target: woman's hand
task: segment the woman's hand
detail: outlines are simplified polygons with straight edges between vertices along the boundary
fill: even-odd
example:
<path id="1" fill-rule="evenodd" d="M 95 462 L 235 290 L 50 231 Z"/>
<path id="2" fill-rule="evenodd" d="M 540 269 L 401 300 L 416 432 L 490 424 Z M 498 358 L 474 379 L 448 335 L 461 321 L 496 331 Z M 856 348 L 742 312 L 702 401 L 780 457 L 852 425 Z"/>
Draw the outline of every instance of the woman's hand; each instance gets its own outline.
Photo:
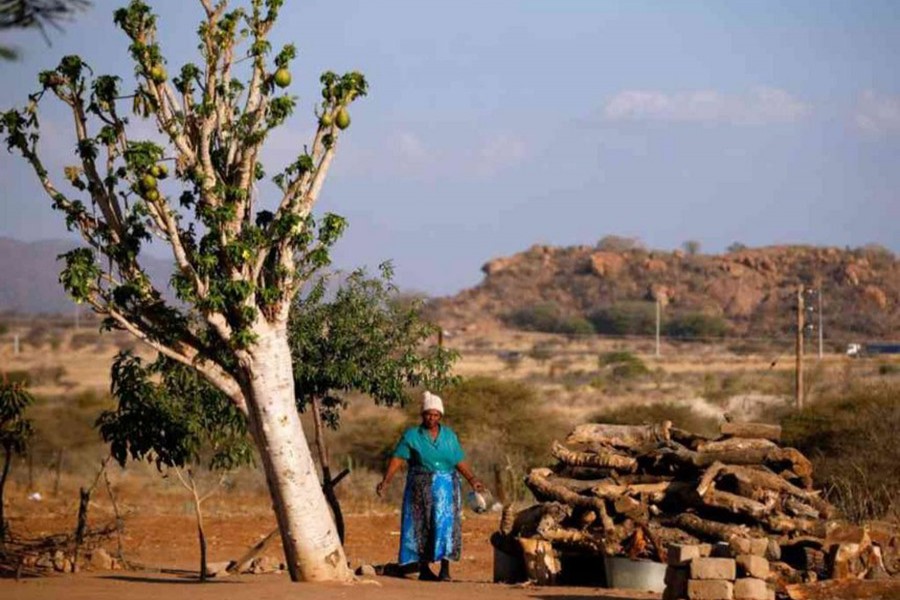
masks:
<path id="1" fill-rule="evenodd" d="M 476 492 L 481 493 L 485 491 L 485 487 L 482 481 L 476 477 L 473 477 L 469 482 L 471 486 Z"/>
<path id="2" fill-rule="evenodd" d="M 389 484 L 389 481 L 383 480 L 377 484 L 376 489 L 376 493 L 379 498 L 384 497 L 384 492 L 386 488 Z"/>

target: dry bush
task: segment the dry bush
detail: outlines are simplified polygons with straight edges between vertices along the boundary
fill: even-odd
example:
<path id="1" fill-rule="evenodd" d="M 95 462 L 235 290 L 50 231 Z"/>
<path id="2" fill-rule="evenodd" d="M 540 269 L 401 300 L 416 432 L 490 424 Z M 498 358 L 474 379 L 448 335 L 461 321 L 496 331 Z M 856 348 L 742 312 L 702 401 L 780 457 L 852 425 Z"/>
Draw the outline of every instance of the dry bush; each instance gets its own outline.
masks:
<path id="1" fill-rule="evenodd" d="M 671 421 L 676 427 L 705 435 L 713 436 L 719 434 L 719 420 L 696 412 L 689 406 L 681 404 L 667 403 L 656 403 L 652 404 L 620 406 L 616 408 L 595 413 L 586 420 L 591 422 L 634 425 L 659 423 L 665 420 Z"/>
<path id="2" fill-rule="evenodd" d="M 805 453 L 814 463 L 817 482 L 826 489 L 829 498 L 848 518 L 858 521 L 869 519 L 889 518 L 900 519 L 900 445 L 896 443 L 897 432 L 900 427 L 900 386 L 887 384 L 871 384 L 853 388 L 849 392 L 816 402 L 799 412 L 790 415 L 782 420 L 785 441 Z"/>

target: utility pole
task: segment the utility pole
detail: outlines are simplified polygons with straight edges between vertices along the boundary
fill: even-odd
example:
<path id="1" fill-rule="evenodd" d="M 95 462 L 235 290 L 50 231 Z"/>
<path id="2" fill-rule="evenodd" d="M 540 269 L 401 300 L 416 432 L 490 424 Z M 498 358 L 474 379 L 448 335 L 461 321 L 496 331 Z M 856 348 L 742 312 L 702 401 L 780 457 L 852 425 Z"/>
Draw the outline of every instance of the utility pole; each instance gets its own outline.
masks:
<path id="1" fill-rule="evenodd" d="M 822 361 L 823 355 L 823 296 L 821 282 L 818 291 L 818 359 Z"/>
<path id="2" fill-rule="evenodd" d="M 655 309 L 656 316 L 655 333 L 655 355 L 658 359 L 660 356 L 660 342 L 661 320 L 661 307 L 659 298 L 656 298 Z"/>
<path id="3" fill-rule="evenodd" d="M 803 408 L 803 348 L 804 326 L 804 287 L 800 285 L 797 292 L 797 318 L 796 341 L 795 393 L 796 406 L 798 410 Z"/>

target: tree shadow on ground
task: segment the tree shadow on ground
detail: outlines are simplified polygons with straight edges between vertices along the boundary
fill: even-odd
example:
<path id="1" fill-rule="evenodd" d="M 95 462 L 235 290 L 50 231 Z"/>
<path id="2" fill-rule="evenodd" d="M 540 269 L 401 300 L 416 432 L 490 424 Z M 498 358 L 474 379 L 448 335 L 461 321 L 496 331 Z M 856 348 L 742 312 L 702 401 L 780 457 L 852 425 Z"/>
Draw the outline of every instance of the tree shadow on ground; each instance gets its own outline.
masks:
<path id="1" fill-rule="evenodd" d="M 166 584 L 173 585 L 196 584 L 208 585 L 227 584 L 239 584 L 244 582 L 238 580 L 218 579 L 208 579 L 202 583 L 197 577 L 196 572 L 190 573 L 186 572 L 183 574 L 161 574 L 154 576 L 154 574 L 114 575 L 106 575 L 101 577 L 101 579 L 143 584 Z"/>

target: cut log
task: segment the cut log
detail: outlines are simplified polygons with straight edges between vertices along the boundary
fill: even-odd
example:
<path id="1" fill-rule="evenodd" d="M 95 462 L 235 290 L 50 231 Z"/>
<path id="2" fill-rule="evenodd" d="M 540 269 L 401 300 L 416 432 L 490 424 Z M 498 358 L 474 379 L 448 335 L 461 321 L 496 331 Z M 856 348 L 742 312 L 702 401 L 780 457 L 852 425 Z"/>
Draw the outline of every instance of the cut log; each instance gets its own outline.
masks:
<path id="1" fill-rule="evenodd" d="M 826 533 L 826 522 L 818 519 L 811 519 L 796 517 L 790 517 L 786 515 L 778 514 L 772 514 L 760 522 L 771 531 L 776 533 L 787 534 L 795 533 L 803 535 L 809 535 L 817 537 L 825 537 Z"/>
<path id="2" fill-rule="evenodd" d="M 769 452 L 764 461 L 769 466 L 773 467 L 776 471 L 783 467 L 790 469 L 801 481 L 806 489 L 812 489 L 812 475 L 813 471 L 812 464 L 799 450 L 792 448 L 776 448 Z"/>
<path id="3" fill-rule="evenodd" d="M 782 431 L 781 426 L 763 423 L 743 422 L 725 422 L 720 425 L 720 433 L 724 436 L 735 438 L 758 438 L 767 439 L 776 442 L 780 441 Z"/>
<path id="4" fill-rule="evenodd" d="M 774 510 L 774 503 L 771 505 L 766 505 L 746 497 L 718 490 L 711 486 L 702 497 L 702 502 L 707 506 L 726 510 L 735 514 L 745 515 L 758 520 L 764 518 Z"/>
<path id="5" fill-rule="evenodd" d="M 599 485 L 608 484 L 615 484 L 615 480 L 609 478 L 605 478 L 592 480 L 568 478 L 553 474 L 549 474 L 546 478 L 553 485 L 563 487 L 580 494 L 588 494 L 592 488 Z"/>
<path id="6" fill-rule="evenodd" d="M 705 454 L 710 453 L 727 453 L 738 452 L 755 453 L 761 451 L 767 452 L 779 448 L 775 443 L 767 439 L 749 438 L 729 438 L 727 439 L 700 443 L 697 448 L 698 452 Z"/>
<path id="7" fill-rule="evenodd" d="M 712 488 L 716 478 L 726 467 L 723 463 L 717 461 L 712 464 L 704 473 L 696 489 L 699 496 L 704 496 L 708 490 Z"/>
<path id="8" fill-rule="evenodd" d="M 573 432 L 568 435 L 566 442 L 571 443 L 596 444 L 606 444 L 620 448 L 634 448 L 650 443 L 666 442 L 670 440 L 670 429 L 672 424 L 669 420 L 655 425 L 621 425 L 599 424 L 586 424 L 577 426 Z"/>
<path id="9" fill-rule="evenodd" d="M 728 465 L 720 472 L 724 475 L 732 475 L 737 479 L 744 482 L 752 489 L 762 489 L 783 492 L 795 497 L 813 506 L 823 518 L 832 518 L 836 511 L 833 506 L 819 496 L 817 492 L 806 490 L 794 485 L 777 475 L 767 470 L 742 466 Z"/>
<path id="10" fill-rule="evenodd" d="M 595 468 L 585 467 L 574 467 L 566 465 L 563 463 L 558 463 L 553 470 L 559 476 L 573 479 L 584 480 L 598 480 L 610 477 L 616 472 L 612 469 Z"/>
<path id="11" fill-rule="evenodd" d="M 547 478 L 553 472 L 549 469 L 533 469 L 526 478 L 525 483 L 539 500 L 543 499 L 554 500 L 570 506 L 592 509 L 597 512 L 605 531 L 613 530 L 614 526 L 612 520 L 608 514 L 604 500 L 591 496 L 583 496 L 562 486 L 554 485 Z"/>
<path id="12" fill-rule="evenodd" d="M 557 553 L 554 549 L 551 542 L 542 539 L 520 538 L 519 542 L 521 547 L 528 579 L 539 585 L 553 585 L 561 569 L 561 564 Z"/>
<path id="13" fill-rule="evenodd" d="M 665 482 L 641 484 L 620 485 L 610 482 L 604 482 L 592 488 L 591 493 L 597 497 L 611 500 L 615 500 L 626 495 L 632 496 L 647 495 L 653 502 L 660 502 L 665 496 L 667 491 L 673 486 L 674 482 L 670 481 Z"/>
<path id="14" fill-rule="evenodd" d="M 550 522 L 554 523 L 558 526 L 571 515 L 572 511 L 570 507 L 558 502 L 545 502 L 527 508 L 519 512 L 515 517 L 507 535 L 514 537 L 531 537 L 537 534 L 540 527 L 546 528 Z"/>
<path id="15" fill-rule="evenodd" d="M 578 452 L 570 450 L 566 448 L 557 442 L 553 442 L 552 451 L 553 456 L 565 464 L 570 466 L 581 467 L 604 468 L 611 468 L 633 473 L 637 466 L 637 460 L 631 457 L 621 454 L 613 452 Z"/>
<path id="16" fill-rule="evenodd" d="M 747 527 L 742 525 L 726 524 L 704 519 L 694 514 L 688 513 L 683 513 L 674 518 L 674 524 L 700 538 L 727 542 L 739 555 L 748 553 L 750 545 L 750 531 Z"/>

